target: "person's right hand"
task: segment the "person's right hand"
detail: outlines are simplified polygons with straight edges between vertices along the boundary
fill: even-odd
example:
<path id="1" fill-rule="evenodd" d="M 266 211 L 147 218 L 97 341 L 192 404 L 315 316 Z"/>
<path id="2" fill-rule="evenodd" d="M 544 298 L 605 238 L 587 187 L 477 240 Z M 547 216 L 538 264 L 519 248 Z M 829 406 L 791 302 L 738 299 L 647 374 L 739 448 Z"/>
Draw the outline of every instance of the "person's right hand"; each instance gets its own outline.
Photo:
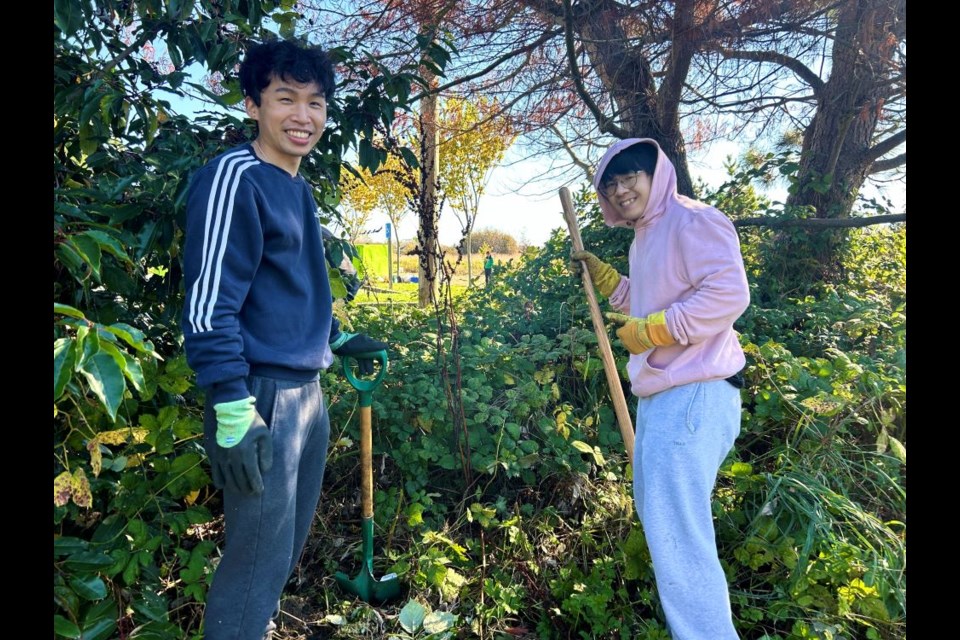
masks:
<path id="1" fill-rule="evenodd" d="M 254 396 L 239 400 L 216 404 L 214 408 L 217 418 L 216 451 L 209 455 L 214 485 L 221 489 L 225 488 L 245 494 L 254 495 L 262 493 L 264 486 L 262 476 L 272 467 L 273 457 L 272 436 L 265 422 L 256 410 Z"/>
<path id="2" fill-rule="evenodd" d="M 581 264 L 585 262 L 593 284 L 602 296 L 608 297 L 613 293 L 620 281 L 621 276 L 613 267 L 601 260 L 591 252 L 574 250 L 571 254 L 571 269 L 576 275 L 581 273 Z"/>
<path id="3" fill-rule="evenodd" d="M 372 375 L 374 368 L 375 354 L 388 349 L 388 344 L 370 337 L 364 334 L 356 334 L 345 332 L 341 332 L 337 339 L 330 344 L 333 353 L 341 357 L 353 357 L 357 362 L 360 375 Z"/>

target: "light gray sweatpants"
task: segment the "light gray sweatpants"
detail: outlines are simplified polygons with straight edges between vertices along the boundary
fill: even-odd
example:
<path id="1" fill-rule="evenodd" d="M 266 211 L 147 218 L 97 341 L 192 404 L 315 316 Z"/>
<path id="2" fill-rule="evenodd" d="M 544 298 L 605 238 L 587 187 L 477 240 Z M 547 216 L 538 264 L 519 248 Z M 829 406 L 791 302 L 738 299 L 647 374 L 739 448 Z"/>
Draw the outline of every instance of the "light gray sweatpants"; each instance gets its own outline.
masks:
<path id="1" fill-rule="evenodd" d="M 204 618 L 204 639 L 209 640 L 261 640 L 276 609 L 282 590 L 299 561 L 319 500 L 329 441 L 329 420 L 318 379 L 304 383 L 250 375 L 248 385 L 255 398 L 257 409 L 273 435 L 273 466 L 264 476 L 264 491 L 261 495 L 251 496 L 224 490 L 225 546 L 208 594 Z M 205 438 L 208 443 L 215 442 L 216 418 L 212 408 L 207 406 L 204 415 Z"/>
<path id="2" fill-rule="evenodd" d="M 711 512 L 711 495 L 719 468 L 740 431 L 741 403 L 739 390 L 724 380 L 681 385 L 639 400 L 633 462 L 635 504 L 650 550 L 658 591 L 673 640 L 734 640 L 739 637 L 733 626 L 727 582 L 719 561 Z"/>

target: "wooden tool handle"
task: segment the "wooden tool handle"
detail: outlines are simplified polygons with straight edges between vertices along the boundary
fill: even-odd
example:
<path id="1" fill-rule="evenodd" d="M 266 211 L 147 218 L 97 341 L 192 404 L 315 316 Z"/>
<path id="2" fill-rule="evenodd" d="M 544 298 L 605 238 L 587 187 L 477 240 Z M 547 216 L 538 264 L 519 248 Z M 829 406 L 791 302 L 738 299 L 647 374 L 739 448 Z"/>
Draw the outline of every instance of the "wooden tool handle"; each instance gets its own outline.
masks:
<path id="1" fill-rule="evenodd" d="M 361 467 L 361 486 L 362 518 L 373 518 L 373 485 L 372 462 L 372 420 L 371 415 L 372 411 L 370 406 L 360 406 L 361 422 L 361 440 L 360 445 Z"/>
<path id="2" fill-rule="evenodd" d="M 633 457 L 634 431 L 607 333 L 605 325 L 590 275 L 584 262 L 582 272 L 582 278 L 589 304 L 590 312 L 602 359 L 615 412 L 627 454 L 632 462 Z M 570 192 L 566 187 L 561 187 L 559 192 L 564 214 L 574 249 L 581 252 L 584 248 Z"/>

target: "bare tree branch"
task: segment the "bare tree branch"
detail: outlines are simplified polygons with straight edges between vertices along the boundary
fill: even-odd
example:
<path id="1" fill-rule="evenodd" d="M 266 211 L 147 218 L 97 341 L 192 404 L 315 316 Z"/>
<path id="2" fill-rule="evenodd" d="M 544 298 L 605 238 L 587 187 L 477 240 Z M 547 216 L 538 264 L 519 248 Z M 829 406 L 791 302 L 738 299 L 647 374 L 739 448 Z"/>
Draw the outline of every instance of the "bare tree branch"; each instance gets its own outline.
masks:
<path id="1" fill-rule="evenodd" d="M 622 139 L 628 137 L 626 131 L 612 122 L 601 110 L 592 98 L 584 85 L 583 79 L 579 71 L 574 44 L 571 0 L 564 0 L 564 33 L 570 72 L 577 92 L 596 120 L 600 131 Z"/>
<path id="2" fill-rule="evenodd" d="M 779 20 L 788 14 L 792 4 L 788 2 L 780 2 L 778 3 L 756 3 L 734 17 L 720 21 L 711 18 L 704 21 L 701 30 L 700 38 L 716 40 L 742 37 L 750 26 L 757 24 L 769 24 Z M 810 20 L 814 17 L 807 15 L 805 19 Z"/>
<path id="3" fill-rule="evenodd" d="M 903 129 L 883 140 L 872 147 L 865 153 L 865 160 L 869 161 L 874 160 L 874 161 L 893 150 L 906 141 L 906 129 Z"/>
<path id="4" fill-rule="evenodd" d="M 906 160 L 906 153 L 904 153 L 889 159 L 876 161 L 870 165 L 868 172 L 870 174 L 880 173 L 886 171 L 896 168 L 905 164 Z"/>
<path id="5" fill-rule="evenodd" d="M 593 166 L 582 159 L 571 146 L 557 126 L 555 124 L 550 126 L 550 129 L 561 143 L 564 150 L 567 153 L 574 165 L 583 170 L 586 175 L 588 180 L 592 182 L 593 178 Z"/>
<path id="6" fill-rule="evenodd" d="M 541 36 L 534 41 L 524 46 L 506 53 L 496 59 L 486 67 L 475 72 L 460 77 L 436 88 L 428 91 L 424 91 L 411 97 L 410 101 L 415 102 L 431 94 L 439 94 L 449 89 L 466 83 L 477 78 L 485 76 L 502 64 L 514 58 L 520 54 L 528 54 L 558 34 L 560 30 L 545 31 Z"/>
<path id="7" fill-rule="evenodd" d="M 696 5 L 695 0 L 679 0 L 676 5 L 672 52 L 658 96 L 658 104 L 661 110 L 660 117 L 662 126 L 669 127 L 671 135 L 678 135 L 677 126 L 679 122 L 679 111 L 681 96 L 690 68 L 693 56 L 697 49 L 697 34 L 694 28 Z"/>
<path id="8" fill-rule="evenodd" d="M 769 62 L 780 65 L 791 70 L 813 88 L 815 95 L 823 89 L 824 82 L 818 75 L 798 60 L 780 53 L 771 51 L 737 51 L 721 47 L 717 49 L 726 59 L 741 59 L 759 62 Z"/>
<path id="9" fill-rule="evenodd" d="M 794 228 L 819 229 L 844 228 L 857 228 L 883 224 L 906 222 L 906 213 L 852 218 L 828 218 L 784 219 L 768 216 L 738 219 L 733 221 L 734 227 L 764 227 L 776 229 L 790 227 Z"/>

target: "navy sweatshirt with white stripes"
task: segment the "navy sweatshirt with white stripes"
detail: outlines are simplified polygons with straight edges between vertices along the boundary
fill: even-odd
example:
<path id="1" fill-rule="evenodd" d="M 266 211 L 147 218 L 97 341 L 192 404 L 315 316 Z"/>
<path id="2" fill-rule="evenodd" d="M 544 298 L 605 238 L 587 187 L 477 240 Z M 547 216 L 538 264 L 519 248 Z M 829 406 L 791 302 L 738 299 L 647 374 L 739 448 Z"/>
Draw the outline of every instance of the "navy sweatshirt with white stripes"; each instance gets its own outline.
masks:
<path id="1" fill-rule="evenodd" d="M 331 330 L 340 334 L 332 315 L 332 300 L 316 203 L 308 182 L 256 157 L 249 143 L 217 156 L 196 174 L 188 195 L 184 266 L 187 298 L 182 321 L 188 363 L 197 374 L 197 383 L 207 390 L 208 402 L 220 403 L 250 396 L 245 379 L 249 373 L 287 379 L 310 380 L 333 361 L 329 345 Z"/>

